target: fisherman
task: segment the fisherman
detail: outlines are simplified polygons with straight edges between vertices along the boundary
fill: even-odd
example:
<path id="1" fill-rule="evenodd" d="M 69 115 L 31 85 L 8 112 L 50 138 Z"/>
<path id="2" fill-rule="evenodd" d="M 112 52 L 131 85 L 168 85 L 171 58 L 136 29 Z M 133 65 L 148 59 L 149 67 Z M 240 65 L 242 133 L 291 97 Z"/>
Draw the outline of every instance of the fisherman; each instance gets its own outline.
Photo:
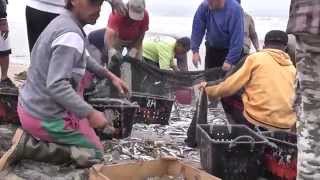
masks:
<path id="1" fill-rule="evenodd" d="M 56 17 L 60 14 L 65 13 L 66 11 L 64 7 L 65 7 L 65 2 L 66 0 L 27 0 L 26 3 L 26 17 L 28 34 L 29 46 L 30 52 L 31 52 L 34 45 L 39 36 L 48 24 Z M 114 11 L 122 15 L 126 15 L 127 11 L 125 6 L 122 0 L 107 0 L 111 5 Z"/>
<path id="2" fill-rule="evenodd" d="M 247 57 L 241 68 L 223 82 L 214 86 L 209 86 L 205 88 L 210 100 L 231 96 L 243 88 L 244 92 L 242 93 L 243 111 L 232 115 L 236 122 L 245 124 L 252 128 L 256 126 L 264 128 L 262 129 L 289 131 L 295 124 L 297 118 L 293 108 L 295 93 L 295 84 L 296 70 L 289 57 L 285 52 L 288 41 L 288 35 L 282 31 L 270 31 L 266 36 L 264 49 Z M 207 84 L 205 82 L 202 87 Z"/>
<path id="3" fill-rule="evenodd" d="M 320 114 L 319 110 L 320 104 L 320 30 L 320 0 L 291 0 L 290 15 L 287 30 L 288 33 L 294 34 L 297 40 L 297 68 L 299 77 L 299 88 L 297 92 L 298 97 L 297 100 L 297 113 L 299 117 L 297 124 L 298 146 L 298 158 L 297 169 L 298 173 L 297 178 L 299 180 L 314 180 L 320 178 L 320 163 L 319 159 L 320 151 L 319 145 L 320 139 L 320 119 L 319 121 Z"/>
<path id="4" fill-rule="evenodd" d="M 86 70 L 101 78 L 108 78 L 119 91 L 123 94 L 127 93 L 127 87 L 121 80 L 109 71 L 98 64 L 89 54 L 87 49 L 88 43 L 84 33 L 83 28 L 86 24 L 94 24 L 99 16 L 103 0 L 67 0 L 66 6 L 67 12 L 59 16 L 50 23 L 41 34 L 34 47 L 31 56 L 31 64 L 29 68 L 27 80 L 20 92 L 19 99 L 18 112 L 22 128 L 17 130 L 13 140 L 13 145 L 9 151 L 0 159 L 0 170 L 13 163 L 21 159 L 28 159 L 58 164 L 63 163 L 73 162 L 80 167 L 87 167 L 93 164 L 101 161 L 103 153 L 103 147 L 93 128 L 104 129 L 113 132 L 114 130 L 109 117 L 96 110 L 90 105 L 83 100 L 83 90 L 86 86 Z"/>
<path id="5" fill-rule="evenodd" d="M 174 62 L 174 59 L 180 60 L 184 58 L 189 50 L 190 50 L 190 38 L 186 37 L 179 38 L 177 39 L 169 37 L 165 37 L 161 38 L 151 38 L 148 40 L 144 40 L 143 43 L 143 57 L 144 61 L 148 63 L 156 66 L 164 70 L 169 70 L 180 71 L 177 65 L 178 64 Z"/>
<path id="6" fill-rule="evenodd" d="M 149 28 L 149 17 L 148 13 L 145 9 L 145 0 L 130 0 L 127 4 L 128 12 L 126 16 L 122 16 L 115 12 L 111 13 L 109 19 L 105 36 L 107 42 L 108 48 L 109 63 L 111 63 L 111 59 L 115 56 L 119 62 L 122 58 L 122 52 L 124 48 L 127 48 L 129 56 L 136 59 L 142 59 L 142 45 L 145 33 Z"/>
<path id="7" fill-rule="evenodd" d="M 255 24 L 253 19 L 251 15 L 244 11 L 244 44 L 243 51 L 244 55 L 249 55 L 250 53 L 251 47 L 251 43 L 252 43 L 256 51 L 258 52 L 260 49 L 259 41 L 257 33 L 255 28 Z M 238 0 L 239 4 L 241 4 L 241 0 Z"/>
<path id="8" fill-rule="evenodd" d="M 194 17 L 192 30 L 191 43 L 191 48 L 193 52 L 193 63 L 197 68 L 200 63 L 201 65 L 201 60 L 199 52 L 199 48 L 202 42 L 204 36 L 206 33 L 206 44 L 205 69 L 217 67 L 222 67 L 226 71 L 231 70 L 233 65 L 237 64 L 237 63 L 241 58 L 243 46 L 244 38 L 244 32 L 243 11 L 240 5 L 234 0 L 204 0 L 198 8 Z"/>
<path id="9" fill-rule="evenodd" d="M 9 33 L 9 29 L 8 25 L 6 9 L 7 9 L 7 1 L 5 0 L 0 0 L 0 30 L 1 34 L 0 39 L 0 59 L 1 75 L 0 88 L 4 88 L 9 87 L 17 88 L 8 76 L 9 62 L 9 56 L 11 53 L 11 49 L 9 43 L 8 35 Z"/>

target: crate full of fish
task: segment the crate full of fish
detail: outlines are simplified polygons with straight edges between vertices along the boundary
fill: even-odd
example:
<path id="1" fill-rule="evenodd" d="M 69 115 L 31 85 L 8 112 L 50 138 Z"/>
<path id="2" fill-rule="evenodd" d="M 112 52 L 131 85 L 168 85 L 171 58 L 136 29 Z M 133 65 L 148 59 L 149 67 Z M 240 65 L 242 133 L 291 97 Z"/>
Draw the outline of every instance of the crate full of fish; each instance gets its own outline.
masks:
<path id="1" fill-rule="evenodd" d="M 266 169 L 266 175 L 269 179 L 280 180 L 295 180 L 297 175 L 297 138 L 296 134 L 291 133 L 287 132 L 278 131 L 276 132 L 263 132 L 262 134 L 271 142 L 275 143 L 276 146 L 269 146 L 265 149 L 264 158 L 264 166 Z"/>
<path id="2" fill-rule="evenodd" d="M 89 180 L 219 180 L 219 178 L 213 176 L 203 171 L 194 168 L 190 166 L 175 159 L 172 159 L 164 159 L 148 161 L 138 162 L 131 162 L 122 164 L 110 165 L 97 165 L 93 166 L 90 170 Z"/>
<path id="3" fill-rule="evenodd" d="M 199 136 L 200 146 L 200 155 L 202 167 L 209 173 L 225 180 L 250 180 L 257 179 L 262 173 L 261 168 L 262 162 L 262 158 L 267 141 L 264 137 L 258 134 L 244 125 L 199 125 L 197 127 L 197 132 Z"/>
<path id="4" fill-rule="evenodd" d="M 154 124 L 168 125 L 174 101 L 174 99 L 166 97 L 157 96 L 144 94 L 132 94 L 134 95 L 130 98 L 132 102 L 136 102 L 140 107 L 136 114 L 134 118 L 135 123 Z"/>
<path id="5" fill-rule="evenodd" d="M 120 138 L 119 139 L 128 137 L 131 135 L 132 127 L 134 123 L 132 118 L 136 115 L 135 114 L 139 108 L 139 106 L 130 102 L 126 100 L 119 99 L 105 98 L 90 98 L 92 99 L 88 99 L 88 102 L 96 109 L 102 112 L 107 113 L 106 116 L 112 119 L 114 128 L 117 129 L 117 133 L 112 135 L 104 133 L 97 131 L 98 136 L 103 139 L 118 138 Z"/>
<path id="6" fill-rule="evenodd" d="M 18 96 L 18 89 L 16 88 L 3 88 L 1 89 L 0 90 L 0 124 L 8 123 L 13 124 L 19 124 L 19 120 L 17 112 Z"/>

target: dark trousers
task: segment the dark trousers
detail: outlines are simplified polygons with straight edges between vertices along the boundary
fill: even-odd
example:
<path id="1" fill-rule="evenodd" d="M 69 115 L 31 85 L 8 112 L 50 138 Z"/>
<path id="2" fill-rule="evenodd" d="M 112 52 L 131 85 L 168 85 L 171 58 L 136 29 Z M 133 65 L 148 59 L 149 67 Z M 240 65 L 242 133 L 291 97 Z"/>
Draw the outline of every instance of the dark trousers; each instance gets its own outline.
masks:
<path id="1" fill-rule="evenodd" d="M 227 55 L 229 51 L 228 49 L 219 49 L 211 47 L 208 45 L 206 45 L 206 49 L 205 64 L 205 69 L 208 69 L 218 67 L 222 67 L 222 65 L 223 65 Z"/>
<path id="2" fill-rule="evenodd" d="M 27 31 L 28 35 L 29 47 L 30 52 L 31 52 L 38 38 L 42 32 L 53 19 L 59 15 L 60 14 L 55 14 L 42 11 L 26 6 L 26 13 Z"/>

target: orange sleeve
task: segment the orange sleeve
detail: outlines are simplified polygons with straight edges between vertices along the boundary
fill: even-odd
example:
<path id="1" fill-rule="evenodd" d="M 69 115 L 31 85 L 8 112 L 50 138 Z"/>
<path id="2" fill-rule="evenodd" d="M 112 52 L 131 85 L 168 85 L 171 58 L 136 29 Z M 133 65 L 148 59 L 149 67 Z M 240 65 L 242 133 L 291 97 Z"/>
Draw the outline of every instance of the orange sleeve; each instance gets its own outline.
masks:
<path id="1" fill-rule="evenodd" d="M 229 77 L 224 81 L 219 84 L 214 86 L 210 86 L 206 88 L 206 91 L 210 99 L 215 99 L 223 97 L 227 97 L 232 95 L 239 91 L 242 87 L 244 87 L 249 80 L 250 80 L 252 73 L 254 70 L 258 65 L 259 64 L 256 64 L 253 56 L 249 56 L 245 61 L 241 68 L 232 75 Z"/>

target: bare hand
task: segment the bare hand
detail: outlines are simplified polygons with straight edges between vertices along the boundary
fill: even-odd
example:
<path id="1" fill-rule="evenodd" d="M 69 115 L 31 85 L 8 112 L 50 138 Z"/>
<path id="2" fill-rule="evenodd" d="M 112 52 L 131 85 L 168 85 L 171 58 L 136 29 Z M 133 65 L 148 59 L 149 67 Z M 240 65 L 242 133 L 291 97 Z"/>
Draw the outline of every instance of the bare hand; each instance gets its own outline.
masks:
<path id="1" fill-rule="evenodd" d="M 117 77 L 114 77 L 114 79 L 112 81 L 113 84 L 118 90 L 122 95 L 128 95 L 129 91 L 127 86 L 124 81 Z"/>
<path id="2" fill-rule="evenodd" d="M 127 14 L 128 9 L 127 8 L 123 2 L 122 0 L 112 0 L 112 7 L 113 11 L 114 11 L 123 16 L 126 16 Z"/>
<path id="3" fill-rule="evenodd" d="M 5 41 L 8 37 L 9 29 L 7 20 L 5 19 L 4 19 L 0 21 L 0 29 L 1 35 Z"/>
<path id="4" fill-rule="evenodd" d="M 201 58 L 198 52 L 194 52 L 196 53 L 193 53 L 193 58 L 192 58 L 194 66 L 197 68 L 198 68 L 198 65 L 201 64 Z"/>
<path id="5" fill-rule="evenodd" d="M 222 67 L 223 71 L 227 71 L 226 72 L 231 70 L 232 69 L 232 65 L 226 62 L 225 62 Z"/>
<path id="6" fill-rule="evenodd" d="M 96 110 L 92 111 L 88 116 L 88 119 L 89 123 L 92 128 L 101 128 L 101 129 L 105 128 L 108 124 L 108 122 L 104 114 L 103 113 Z"/>
<path id="7" fill-rule="evenodd" d="M 202 82 L 196 85 L 195 86 L 196 89 L 201 90 L 206 88 L 207 84 L 207 82 Z"/>

